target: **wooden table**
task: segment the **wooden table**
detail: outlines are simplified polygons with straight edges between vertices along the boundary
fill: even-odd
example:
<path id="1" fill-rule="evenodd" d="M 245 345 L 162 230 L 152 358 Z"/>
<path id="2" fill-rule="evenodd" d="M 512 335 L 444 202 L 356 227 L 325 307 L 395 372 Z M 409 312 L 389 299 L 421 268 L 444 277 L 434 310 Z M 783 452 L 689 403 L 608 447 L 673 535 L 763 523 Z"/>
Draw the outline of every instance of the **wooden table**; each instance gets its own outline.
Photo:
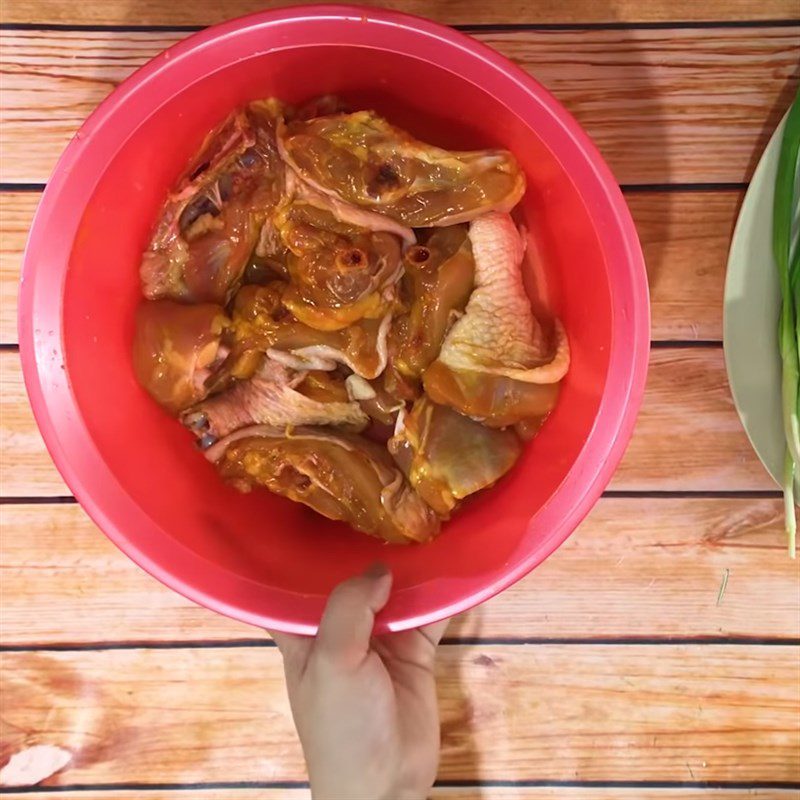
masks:
<path id="1" fill-rule="evenodd" d="M 635 435 L 611 486 L 581 529 L 537 571 L 498 598 L 452 622 L 440 659 L 443 756 L 436 798 L 654 800 L 796 798 L 800 787 L 800 600 L 797 566 L 786 557 L 780 496 L 751 451 L 730 399 L 721 350 L 721 301 L 728 244 L 740 201 L 761 151 L 797 86 L 800 31 L 799 0 L 460 0 L 396 0 L 385 3 L 462 27 L 520 63 L 556 94 L 595 139 L 625 190 L 646 253 L 653 305 L 653 339 L 648 392 Z M 71 761 L 25 797 L 79 800 L 245 800 L 307 797 L 304 769 L 285 699 L 279 653 L 258 631 L 199 608 L 155 582 L 113 547 L 77 506 L 46 454 L 24 394 L 16 346 L 15 301 L 21 254 L 33 212 L 57 156 L 86 115 L 128 73 L 195 28 L 271 4 L 265 0 L 84 0 L 4 0 L 2 7 L 2 234 L 0 288 L 0 369 L 2 373 L 2 763 L 16 752 L 44 743 L 65 750 Z"/>

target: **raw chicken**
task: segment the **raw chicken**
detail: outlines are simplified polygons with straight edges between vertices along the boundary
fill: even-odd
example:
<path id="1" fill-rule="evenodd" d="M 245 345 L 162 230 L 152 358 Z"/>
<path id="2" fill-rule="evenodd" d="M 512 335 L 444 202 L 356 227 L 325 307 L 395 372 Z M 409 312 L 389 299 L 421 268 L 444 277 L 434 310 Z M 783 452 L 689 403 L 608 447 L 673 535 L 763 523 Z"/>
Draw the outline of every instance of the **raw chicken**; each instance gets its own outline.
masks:
<path id="1" fill-rule="evenodd" d="M 301 179 L 290 168 L 286 170 L 287 195 L 327 211 L 340 222 L 370 231 L 380 231 L 395 234 L 408 245 L 414 245 L 417 239 L 413 230 L 380 213 L 345 202 L 336 196 L 319 191 Z"/>
<path id="2" fill-rule="evenodd" d="M 387 363 L 387 338 L 392 311 L 387 311 L 382 319 L 363 319 L 341 330 L 321 331 L 310 327 L 296 320 L 283 303 L 288 284 L 274 281 L 265 286 L 245 286 L 238 293 L 234 302 L 231 353 L 229 358 L 233 363 L 242 360 L 252 365 L 252 354 L 264 353 L 288 367 L 298 370 L 334 370 L 338 364 L 343 364 L 360 376 L 371 380 L 381 374 Z M 248 377 L 247 372 L 240 372 L 239 377 Z"/>
<path id="3" fill-rule="evenodd" d="M 283 195 L 285 183 L 283 163 L 277 152 L 275 132 L 281 109 L 275 101 L 253 102 L 245 109 L 232 115 L 211 133 L 162 209 L 161 217 L 142 260 L 140 271 L 144 296 L 148 298 L 170 298 L 188 302 L 226 303 L 237 286 L 258 239 L 264 220 Z"/>
<path id="4" fill-rule="evenodd" d="M 166 300 L 143 302 L 136 313 L 133 359 L 134 372 L 139 382 L 157 402 L 171 413 L 177 414 L 205 397 L 209 390 L 206 382 L 222 360 L 221 337 L 230 322 L 221 306 L 209 304 L 189 306 Z"/>
<path id="5" fill-rule="evenodd" d="M 377 425 L 388 427 L 390 430 L 394 428 L 398 415 L 405 407 L 405 403 L 387 391 L 381 380 L 368 381 L 353 373 L 345 381 L 348 396 L 359 403 L 362 409 Z"/>
<path id="6" fill-rule="evenodd" d="M 414 231 L 381 214 L 364 209 L 318 191 L 297 177 L 291 168 L 285 168 L 285 194 L 274 213 L 268 214 L 262 227 L 256 248 L 245 275 L 245 281 L 249 283 L 266 283 L 259 277 L 263 274 L 271 274 L 271 279 L 279 277 L 285 280 L 290 280 L 288 264 L 290 253 L 278 224 L 288 216 L 286 212 L 294 204 L 314 208 L 328 218 L 328 228 L 332 221 L 346 226 L 346 231 L 377 232 L 394 234 L 407 245 L 413 245 L 416 241 Z"/>
<path id="7" fill-rule="evenodd" d="M 560 321 L 546 334 L 534 316 L 520 276 L 524 245 L 509 213 L 525 193 L 525 176 L 513 155 L 503 149 L 451 152 L 419 141 L 371 111 L 351 112 L 341 100 L 328 94 L 294 109 L 274 99 L 253 102 L 232 114 L 209 135 L 165 202 L 139 270 L 146 303 L 137 311 L 133 366 L 140 384 L 198 437 L 200 447 L 226 480 L 244 492 L 261 486 L 389 543 L 430 542 L 463 499 L 496 483 L 519 459 L 523 441 L 534 434 L 555 403 L 570 360 L 568 341 Z"/>
<path id="8" fill-rule="evenodd" d="M 509 214 L 493 212 L 472 221 L 469 232 L 475 263 L 475 288 L 467 305 L 465 313 L 453 326 L 445 340 L 438 358 L 424 374 L 424 388 L 433 401 L 448 405 L 493 427 L 500 427 L 543 416 L 550 411 L 557 397 L 557 384 L 566 374 L 569 364 L 569 347 L 563 326 L 556 320 L 554 346 L 549 347 L 540 325 L 534 318 L 522 281 L 520 268 L 524 253 L 524 244 Z"/>
<path id="9" fill-rule="evenodd" d="M 445 406 L 437 405 L 424 397 L 415 403 L 410 413 L 401 416 L 395 436 L 388 443 L 389 450 L 413 487 L 431 508 L 443 518 L 447 518 L 459 500 L 492 485 L 512 467 L 521 453 L 522 444 L 514 431 L 489 428 Z"/>
<path id="10" fill-rule="evenodd" d="M 414 383 L 420 379 L 424 371 L 438 355 L 446 333 L 464 309 L 472 291 L 474 279 L 474 263 L 471 247 L 465 226 L 453 226 L 435 230 L 422 244 L 408 249 L 404 255 L 405 273 L 401 287 L 401 297 L 409 310 L 394 320 L 389 340 L 391 369 L 399 372 L 402 377 Z"/>
<path id="11" fill-rule="evenodd" d="M 362 438 L 346 434 L 336 434 L 321 428 L 297 428 L 287 435 L 284 430 L 261 425 L 240 430 L 209 448 L 205 456 L 216 463 L 223 477 L 245 492 L 253 486 L 262 486 L 291 499 L 305 504 L 328 518 L 346 522 L 356 529 L 393 543 L 425 542 L 436 536 L 440 528 L 439 518 L 409 486 L 385 449 Z"/>
<path id="12" fill-rule="evenodd" d="M 299 321 L 316 329 L 326 331 L 340 330 L 364 318 L 379 318 L 385 316 L 394 303 L 396 284 L 402 273 L 400 242 L 397 237 L 382 230 L 370 230 L 340 221 L 322 204 L 295 198 L 283 206 L 272 221 L 287 252 L 286 259 L 289 283 L 282 302 Z"/>
<path id="13" fill-rule="evenodd" d="M 205 442 L 223 437 L 238 429 L 256 424 L 263 424 L 276 427 L 311 425 L 329 425 L 359 432 L 368 424 L 368 418 L 357 403 L 349 400 L 342 380 L 340 397 L 322 397 L 318 382 L 313 384 L 311 398 L 303 392 L 303 384 L 308 376 L 303 372 L 294 372 L 270 359 L 264 359 L 263 365 L 251 379 L 237 383 L 229 390 L 208 399 L 191 409 L 184 417 L 184 422 Z"/>
<path id="14" fill-rule="evenodd" d="M 524 174 L 511 153 L 503 150 L 452 152 L 420 142 L 371 111 L 360 111 L 352 114 L 334 114 L 307 120 L 295 120 L 278 126 L 278 147 L 288 165 L 313 188 L 352 204 L 377 211 L 409 227 L 442 226 L 468 221 L 492 209 L 510 211 L 526 191 Z"/>

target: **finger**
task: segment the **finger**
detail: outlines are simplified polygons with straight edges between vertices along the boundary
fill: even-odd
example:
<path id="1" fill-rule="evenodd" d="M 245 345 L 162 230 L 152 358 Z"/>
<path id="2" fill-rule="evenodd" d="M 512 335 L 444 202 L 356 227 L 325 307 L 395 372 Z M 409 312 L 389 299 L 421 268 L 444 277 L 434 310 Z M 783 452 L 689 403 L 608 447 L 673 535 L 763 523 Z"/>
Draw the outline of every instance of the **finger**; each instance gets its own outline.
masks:
<path id="1" fill-rule="evenodd" d="M 433 644 L 434 648 L 438 646 L 450 622 L 450 618 L 447 618 L 419 628 L 421 634 Z"/>
<path id="2" fill-rule="evenodd" d="M 322 618 L 315 648 L 340 662 L 358 664 L 368 653 L 376 614 L 388 602 L 392 579 L 387 569 L 380 564 L 368 570 L 364 575 L 350 579 L 338 585 L 332 592 Z"/>
<path id="3" fill-rule="evenodd" d="M 281 653 L 284 660 L 285 668 L 287 672 L 302 671 L 313 643 L 313 638 L 311 637 L 277 631 L 268 631 Z"/>

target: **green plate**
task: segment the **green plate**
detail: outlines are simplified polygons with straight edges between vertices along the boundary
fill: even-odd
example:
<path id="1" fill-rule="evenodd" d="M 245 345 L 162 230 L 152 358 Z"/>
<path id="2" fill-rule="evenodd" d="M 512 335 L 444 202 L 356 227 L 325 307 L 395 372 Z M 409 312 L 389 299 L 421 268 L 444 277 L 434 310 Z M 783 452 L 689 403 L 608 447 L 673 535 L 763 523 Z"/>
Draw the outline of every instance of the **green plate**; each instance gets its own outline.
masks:
<path id="1" fill-rule="evenodd" d="M 764 152 L 745 196 L 734 232 L 728 260 L 725 288 L 723 329 L 726 367 L 735 405 L 754 450 L 775 481 L 780 485 L 785 448 L 781 412 L 781 363 L 778 345 L 778 323 L 780 303 L 780 290 L 777 269 L 772 252 L 772 203 L 783 125 L 783 121 L 777 128 Z"/>

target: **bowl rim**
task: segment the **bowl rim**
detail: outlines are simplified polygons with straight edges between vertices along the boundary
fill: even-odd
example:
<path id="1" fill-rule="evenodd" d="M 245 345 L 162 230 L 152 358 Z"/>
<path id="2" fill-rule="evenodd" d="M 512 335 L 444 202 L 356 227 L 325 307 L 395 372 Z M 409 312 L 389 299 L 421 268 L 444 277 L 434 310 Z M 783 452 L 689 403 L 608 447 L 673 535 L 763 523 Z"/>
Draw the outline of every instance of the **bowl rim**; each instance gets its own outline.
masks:
<path id="1" fill-rule="evenodd" d="M 169 569 L 133 541 L 123 530 L 162 529 L 134 502 L 105 465 L 83 419 L 65 367 L 61 306 L 74 234 L 105 167 L 137 126 L 110 135 L 107 124 L 123 111 L 129 115 L 138 102 L 143 105 L 139 123 L 161 104 L 142 97 L 142 89 L 186 68 L 187 59 L 213 42 L 283 25 L 359 22 L 384 26 L 399 36 L 429 46 L 475 70 L 496 74 L 496 89 L 527 103 L 525 114 L 515 104 L 511 111 L 529 123 L 536 115 L 536 128 L 549 127 L 565 139 L 559 160 L 571 159 L 569 173 L 580 190 L 586 189 L 574 176 L 593 185 L 598 202 L 592 213 L 604 215 L 608 224 L 597 228 L 607 258 L 625 265 L 625 291 L 612 292 L 612 336 L 606 385 L 594 426 L 566 478 L 537 513 L 537 522 L 550 532 L 540 545 L 501 577 L 453 601 L 436 601 L 423 613 L 380 615 L 375 626 L 378 633 L 418 627 L 468 610 L 513 584 L 544 560 L 567 539 L 602 494 L 628 444 L 644 393 L 650 346 L 649 294 L 644 260 L 633 220 L 616 180 L 592 141 L 560 103 L 530 75 L 488 46 L 456 30 L 419 17 L 388 10 L 341 5 L 316 5 L 267 10 L 218 24 L 183 39 L 142 66 L 118 86 L 85 121 L 58 160 L 35 214 L 23 260 L 19 293 L 18 328 L 23 374 L 33 413 L 51 457 L 75 497 L 99 528 L 131 559 L 165 585 L 205 607 L 260 627 L 302 634 L 314 634 L 318 624 L 291 617 L 295 606 L 283 599 L 283 611 L 266 613 L 241 594 L 242 576 L 215 574 L 220 581 L 210 593 L 208 569 L 227 573 L 171 538 L 164 546 L 179 548 L 186 563 Z M 203 78 L 191 69 L 191 80 Z M 73 177 L 79 164 L 80 182 Z"/>

